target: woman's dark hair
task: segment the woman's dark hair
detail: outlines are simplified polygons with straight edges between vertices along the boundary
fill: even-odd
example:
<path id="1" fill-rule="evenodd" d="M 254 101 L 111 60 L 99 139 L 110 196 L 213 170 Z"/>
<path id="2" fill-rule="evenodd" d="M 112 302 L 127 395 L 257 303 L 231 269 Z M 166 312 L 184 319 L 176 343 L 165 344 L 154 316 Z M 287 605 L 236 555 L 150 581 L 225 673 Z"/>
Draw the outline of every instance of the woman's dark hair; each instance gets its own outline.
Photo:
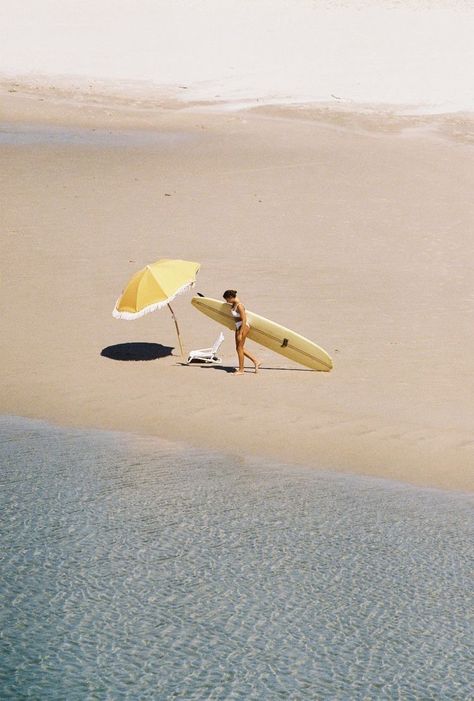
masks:
<path id="1" fill-rule="evenodd" d="M 223 295 L 223 298 L 227 300 L 233 298 L 235 298 L 237 295 L 237 291 L 235 290 L 226 290 Z"/>

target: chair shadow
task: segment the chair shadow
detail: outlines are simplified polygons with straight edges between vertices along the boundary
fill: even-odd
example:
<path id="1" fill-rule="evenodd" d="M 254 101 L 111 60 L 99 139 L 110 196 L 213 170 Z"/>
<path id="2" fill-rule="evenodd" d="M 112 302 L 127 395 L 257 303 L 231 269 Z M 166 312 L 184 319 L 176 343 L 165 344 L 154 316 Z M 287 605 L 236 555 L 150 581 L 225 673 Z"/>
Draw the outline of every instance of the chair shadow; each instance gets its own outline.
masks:
<path id="1" fill-rule="evenodd" d="M 224 366 L 220 364 L 214 364 L 202 362 L 194 362 L 190 363 L 184 362 L 178 362 L 177 364 L 183 367 L 191 367 L 203 369 L 207 369 L 211 368 L 215 370 L 221 370 L 226 372 L 231 373 L 235 372 L 235 366 Z"/>
<path id="2" fill-rule="evenodd" d="M 204 368 L 211 368 L 215 370 L 220 370 L 231 374 L 235 373 L 235 366 L 214 365 L 208 364 L 210 365 L 204 366 L 202 365 L 199 367 Z"/>
<path id="3" fill-rule="evenodd" d="M 113 345 L 102 349 L 100 355 L 107 358 L 119 361 L 149 361 L 172 355 L 173 347 L 165 346 L 157 343 L 137 342 L 130 342 Z"/>

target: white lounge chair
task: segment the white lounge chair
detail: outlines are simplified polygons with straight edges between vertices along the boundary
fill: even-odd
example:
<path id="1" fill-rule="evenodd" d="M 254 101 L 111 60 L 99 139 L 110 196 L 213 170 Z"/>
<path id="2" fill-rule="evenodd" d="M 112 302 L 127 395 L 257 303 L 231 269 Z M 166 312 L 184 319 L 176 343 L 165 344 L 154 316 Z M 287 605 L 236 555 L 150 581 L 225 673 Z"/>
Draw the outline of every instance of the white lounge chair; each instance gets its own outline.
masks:
<path id="1" fill-rule="evenodd" d="M 208 348 L 195 350 L 190 351 L 187 361 L 188 364 L 194 361 L 201 362 L 207 364 L 222 364 L 222 358 L 218 357 L 217 353 L 224 340 L 224 334 L 222 331 L 212 347 Z"/>

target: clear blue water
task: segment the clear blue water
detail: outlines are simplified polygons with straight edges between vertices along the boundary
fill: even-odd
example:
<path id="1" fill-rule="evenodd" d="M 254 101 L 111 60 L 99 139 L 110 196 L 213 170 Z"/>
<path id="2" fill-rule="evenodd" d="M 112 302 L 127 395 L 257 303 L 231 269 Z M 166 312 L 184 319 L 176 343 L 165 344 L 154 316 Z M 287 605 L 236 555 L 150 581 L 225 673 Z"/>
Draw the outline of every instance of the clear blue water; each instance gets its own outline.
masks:
<path id="1" fill-rule="evenodd" d="M 366 478 L 340 477 L 312 470 L 189 450 L 152 439 L 109 433 L 58 429 L 39 422 L 0 417 L 0 452 L 1 460 L 0 699 L 90 699 L 295 699 L 473 699 L 472 583 L 473 505 L 470 496 L 414 488 Z"/>

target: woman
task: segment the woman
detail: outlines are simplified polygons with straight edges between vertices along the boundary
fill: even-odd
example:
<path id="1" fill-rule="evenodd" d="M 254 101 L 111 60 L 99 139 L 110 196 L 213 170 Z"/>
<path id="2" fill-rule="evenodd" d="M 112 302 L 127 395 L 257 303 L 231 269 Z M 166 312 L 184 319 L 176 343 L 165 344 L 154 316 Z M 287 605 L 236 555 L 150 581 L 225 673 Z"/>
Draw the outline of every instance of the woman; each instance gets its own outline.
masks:
<path id="1" fill-rule="evenodd" d="M 250 329 L 250 325 L 247 318 L 244 306 L 238 298 L 236 290 L 226 290 L 223 295 L 226 302 L 231 305 L 231 313 L 235 320 L 236 331 L 235 332 L 236 347 L 239 363 L 238 371 L 236 368 L 235 374 L 240 375 L 244 375 L 244 357 L 246 357 L 254 363 L 256 373 L 262 363 L 248 352 L 244 348 L 245 341 Z"/>

